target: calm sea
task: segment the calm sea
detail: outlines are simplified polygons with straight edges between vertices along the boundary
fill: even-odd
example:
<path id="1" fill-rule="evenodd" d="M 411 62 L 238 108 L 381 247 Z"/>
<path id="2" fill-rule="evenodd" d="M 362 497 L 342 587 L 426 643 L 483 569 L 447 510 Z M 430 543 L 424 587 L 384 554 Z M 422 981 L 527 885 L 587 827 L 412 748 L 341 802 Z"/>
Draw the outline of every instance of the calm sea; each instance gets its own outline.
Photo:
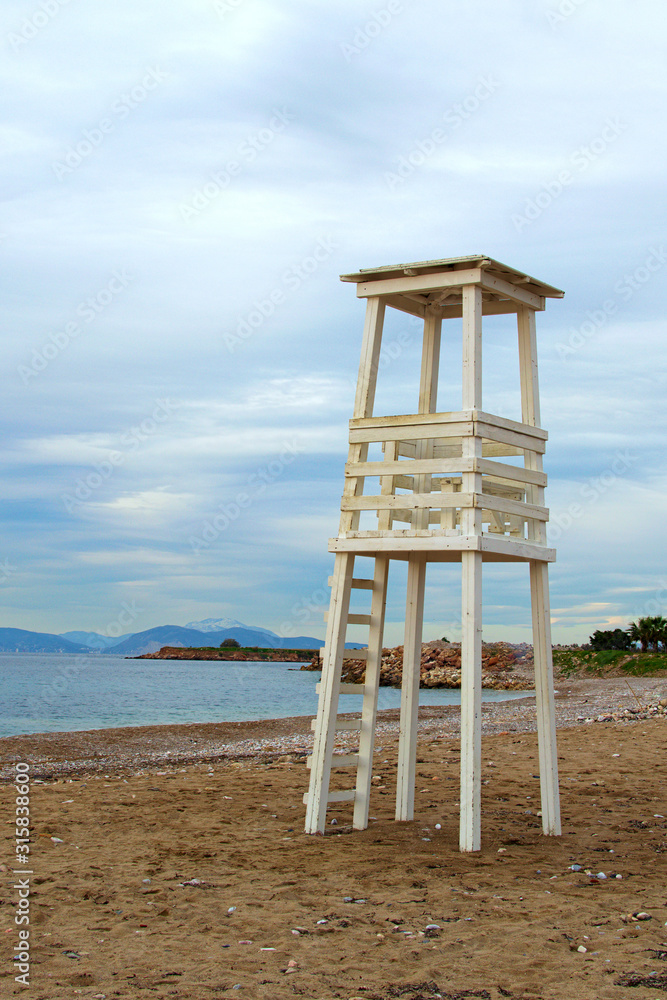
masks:
<path id="1" fill-rule="evenodd" d="M 68 656 L 0 653 L 0 736 L 132 726 L 252 720 L 316 714 L 317 706 L 315 687 L 321 673 L 299 671 L 300 664 L 270 664 L 254 662 L 134 660 L 112 655 Z M 420 703 L 424 705 L 461 704 L 458 689 L 421 690 Z M 400 689 L 380 688 L 379 709 L 399 707 Z M 491 701 L 520 697 L 526 693 L 485 691 L 484 700 Z M 348 694 L 340 699 L 340 711 L 357 711 L 360 699 Z"/>

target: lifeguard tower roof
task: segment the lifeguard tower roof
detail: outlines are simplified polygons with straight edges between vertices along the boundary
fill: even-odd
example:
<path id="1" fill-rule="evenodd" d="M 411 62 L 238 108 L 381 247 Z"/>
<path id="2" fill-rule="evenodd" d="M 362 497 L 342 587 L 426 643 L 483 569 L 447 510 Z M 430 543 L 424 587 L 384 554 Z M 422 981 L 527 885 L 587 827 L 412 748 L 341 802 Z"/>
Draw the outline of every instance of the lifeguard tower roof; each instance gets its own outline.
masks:
<path id="1" fill-rule="evenodd" d="M 463 284 L 477 284 L 482 286 L 485 311 L 507 311 L 498 305 L 504 301 L 514 311 L 514 305 L 523 304 L 539 310 L 544 309 L 544 298 L 563 298 L 563 291 L 485 255 L 470 255 L 452 258 L 417 262 L 363 269 L 356 273 L 340 275 L 342 281 L 357 282 L 357 297 L 380 295 L 395 297 L 392 304 L 407 311 L 420 312 L 426 306 L 453 306 Z M 406 308 L 410 299 L 413 308 Z"/>

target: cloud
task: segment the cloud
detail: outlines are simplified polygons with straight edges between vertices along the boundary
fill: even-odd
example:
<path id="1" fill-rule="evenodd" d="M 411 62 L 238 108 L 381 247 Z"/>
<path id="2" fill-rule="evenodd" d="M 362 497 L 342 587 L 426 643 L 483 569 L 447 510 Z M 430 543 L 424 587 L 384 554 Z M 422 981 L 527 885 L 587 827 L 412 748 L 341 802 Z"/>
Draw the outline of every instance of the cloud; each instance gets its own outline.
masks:
<path id="1" fill-rule="evenodd" d="M 6 57 L 0 70 L 3 144 L 0 251 L 3 255 L 2 338 L 3 519 L 0 554 L 18 568 L 2 586 L 10 625 L 39 629 L 97 628 L 113 619 L 125 592 L 149 588 L 151 625 L 224 614 L 276 628 L 299 599 L 320 589 L 331 568 L 326 539 L 336 531 L 364 307 L 337 274 L 368 266 L 484 251 L 567 290 L 538 320 L 552 528 L 560 528 L 559 560 L 551 571 L 554 605 L 600 608 L 600 622 L 630 615 L 658 588 L 663 563 L 665 338 L 662 267 L 646 270 L 664 232 L 661 165 L 667 140 L 656 124 L 664 102 L 662 7 L 651 1 L 632 14 L 588 0 L 561 22 L 548 17 L 558 5 L 489 4 L 479 0 L 445 9 L 435 0 L 395 5 L 390 19 L 378 17 L 385 4 L 258 0 L 133 5 L 123 0 L 111 7 L 66 3 L 45 21 L 30 4 L 11 2 L 4 13 Z M 388 321 L 377 399 L 378 413 L 414 410 L 420 333 L 406 315 Z M 519 415 L 514 331 L 504 317 L 485 326 L 485 406 L 503 415 Z M 527 636 L 527 593 L 523 574 L 492 570 L 486 591 L 488 628 Z M 457 323 L 445 324 L 439 406 L 460 406 L 460 344 Z M 427 610 L 434 629 L 457 614 L 457 578 L 434 570 Z M 234 506 L 240 511 L 198 555 L 189 540 Z M 596 610 L 567 617 L 566 633 L 582 641 L 596 624 Z M 403 612 L 402 570 L 397 566 L 389 611 L 397 637 Z M 163 420 L 153 415 L 161 399 L 175 404 Z M 114 273 L 132 277 L 109 298 Z M 385 177 L 403 164 L 403 176 L 392 187 Z"/>

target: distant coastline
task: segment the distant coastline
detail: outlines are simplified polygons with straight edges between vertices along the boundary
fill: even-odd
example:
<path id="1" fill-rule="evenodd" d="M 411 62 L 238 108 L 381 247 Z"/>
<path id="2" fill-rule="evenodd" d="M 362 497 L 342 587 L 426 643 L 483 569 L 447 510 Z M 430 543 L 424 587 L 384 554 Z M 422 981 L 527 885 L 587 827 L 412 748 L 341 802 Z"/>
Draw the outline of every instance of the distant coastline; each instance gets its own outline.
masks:
<path id="1" fill-rule="evenodd" d="M 243 648 L 229 647 L 225 648 L 215 647 L 177 647 L 165 646 L 155 652 L 134 656 L 127 656 L 126 659 L 208 660 L 231 661 L 273 662 L 307 662 L 317 655 L 318 651 L 313 649 L 284 649 L 265 647 L 247 647 Z"/>

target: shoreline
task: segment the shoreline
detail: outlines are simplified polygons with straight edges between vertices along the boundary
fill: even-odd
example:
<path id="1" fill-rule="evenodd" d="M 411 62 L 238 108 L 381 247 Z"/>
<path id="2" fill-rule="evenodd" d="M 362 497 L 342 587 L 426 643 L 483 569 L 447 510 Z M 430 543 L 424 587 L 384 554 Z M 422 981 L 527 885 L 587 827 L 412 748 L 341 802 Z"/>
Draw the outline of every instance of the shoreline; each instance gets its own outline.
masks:
<path id="1" fill-rule="evenodd" d="M 312 748 L 311 715 L 252 721 L 172 724 L 33 734 L 0 737 L 0 782 L 11 780 L 13 762 L 20 760 L 29 763 L 34 778 L 46 780 L 66 775 L 91 774 L 108 770 L 136 773 L 158 767 L 180 766 L 206 761 L 272 760 L 287 756 L 301 761 Z M 642 717 L 641 707 L 667 696 L 667 685 L 661 677 L 633 678 L 632 684 L 622 678 L 558 680 L 555 701 L 557 729 L 586 725 L 586 720 L 624 711 L 633 713 L 626 721 Z M 535 694 L 527 691 L 525 697 L 482 703 L 482 731 L 485 736 L 500 733 L 528 733 L 536 731 Z M 418 735 L 420 739 L 456 739 L 460 732 L 460 705 L 420 706 Z M 376 732 L 378 741 L 398 737 L 399 709 L 385 709 L 378 712 Z M 345 749 L 352 745 L 354 734 L 337 733 L 336 746 Z"/>

